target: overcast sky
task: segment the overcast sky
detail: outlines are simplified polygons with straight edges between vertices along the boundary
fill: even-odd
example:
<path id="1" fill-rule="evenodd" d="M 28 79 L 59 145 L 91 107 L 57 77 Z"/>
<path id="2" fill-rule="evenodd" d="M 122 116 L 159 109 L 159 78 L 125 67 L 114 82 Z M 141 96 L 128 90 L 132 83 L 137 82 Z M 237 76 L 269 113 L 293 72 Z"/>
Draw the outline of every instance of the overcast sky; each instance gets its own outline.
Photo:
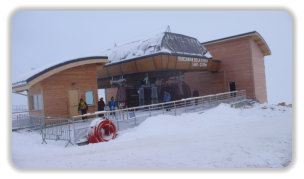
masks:
<path id="1" fill-rule="evenodd" d="M 271 50 L 272 55 L 265 57 L 265 62 L 266 80 L 268 100 L 269 103 L 276 103 L 284 101 L 288 103 L 292 103 L 292 95 L 293 73 L 292 69 L 293 57 L 293 43 L 292 39 L 293 35 L 293 21 L 291 16 L 287 12 L 281 11 L 19 11 L 12 18 L 12 82 L 14 82 L 22 75 L 34 69 L 50 64 L 80 57 L 100 55 L 107 49 L 114 47 L 114 44 L 120 45 L 127 42 L 141 39 L 145 37 L 165 31 L 169 24 L 172 32 L 184 34 L 198 39 L 199 41 L 204 42 L 217 39 L 248 32 L 255 31 L 259 32 L 267 43 Z M 12 94 L 12 104 L 27 104 L 26 98 L 20 95 Z"/>

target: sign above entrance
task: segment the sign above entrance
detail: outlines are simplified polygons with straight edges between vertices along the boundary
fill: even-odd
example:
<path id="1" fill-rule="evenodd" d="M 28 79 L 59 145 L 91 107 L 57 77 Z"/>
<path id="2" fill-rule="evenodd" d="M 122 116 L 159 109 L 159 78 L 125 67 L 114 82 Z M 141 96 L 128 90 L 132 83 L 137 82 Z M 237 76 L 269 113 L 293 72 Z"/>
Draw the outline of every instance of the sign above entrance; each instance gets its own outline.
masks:
<path id="1" fill-rule="evenodd" d="M 201 58 L 187 57 L 182 57 L 178 56 L 178 61 L 185 62 L 192 62 L 192 66 L 194 66 L 207 67 L 208 61 L 209 60 Z"/>

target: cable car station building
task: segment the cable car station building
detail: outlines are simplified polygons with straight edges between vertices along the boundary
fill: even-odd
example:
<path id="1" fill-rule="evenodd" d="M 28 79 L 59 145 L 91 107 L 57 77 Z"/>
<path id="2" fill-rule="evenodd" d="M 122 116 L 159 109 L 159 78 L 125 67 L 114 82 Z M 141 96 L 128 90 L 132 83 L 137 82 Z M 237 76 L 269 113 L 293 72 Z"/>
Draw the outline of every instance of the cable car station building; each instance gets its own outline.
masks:
<path id="1" fill-rule="evenodd" d="M 237 90 L 246 90 L 247 98 L 252 98 L 261 103 L 267 102 L 264 62 L 264 56 L 271 54 L 269 47 L 259 33 L 255 32 L 256 31 L 202 43 L 192 37 L 169 32 L 165 32 L 146 39 L 132 42 L 107 50 L 100 56 L 87 57 L 66 61 L 34 72 L 23 79 L 13 84 L 13 92 L 18 93 L 27 91 L 29 110 L 41 110 L 45 116 L 68 118 L 78 114 L 78 102 L 81 97 L 89 104 L 88 113 L 97 111 L 98 89 L 104 89 L 107 102 L 113 96 L 119 107 L 123 108 L 162 102 L 163 92 L 168 91 L 171 95 L 171 100 L 175 100 L 192 97 L 194 91 L 198 91 L 200 96 L 205 95 Z"/>

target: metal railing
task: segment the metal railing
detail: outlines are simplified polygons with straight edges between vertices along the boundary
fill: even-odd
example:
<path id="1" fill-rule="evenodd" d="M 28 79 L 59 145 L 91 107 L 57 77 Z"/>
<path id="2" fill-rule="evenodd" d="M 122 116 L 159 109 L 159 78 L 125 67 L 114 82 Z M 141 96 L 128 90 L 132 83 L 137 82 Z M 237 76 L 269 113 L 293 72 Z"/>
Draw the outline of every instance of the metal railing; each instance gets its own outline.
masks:
<path id="1" fill-rule="evenodd" d="M 28 106 L 26 105 L 12 105 L 12 112 L 17 112 L 28 111 Z"/>
<path id="2" fill-rule="evenodd" d="M 245 90 L 241 90 L 243 91 L 238 91 L 222 93 L 211 95 L 195 97 L 168 102 L 154 104 L 135 107 L 122 109 L 118 109 L 111 111 L 99 111 L 94 113 L 90 113 L 82 115 L 73 116 L 72 119 L 74 126 L 74 143 L 78 143 L 86 140 L 88 130 L 90 126 L 90 121 L 94 118 L 101 117 L 110 119 L 116 126 L 118 131 L 127 129 L 136 126 L 142 122 L 148 117 L 157 115 L 162 114 L 175 115 L 179 115 L 183 113 L 199 111 L 205 109 L 211 108 L 220 104 L 221 103 L 232 103 L 240 101 L 246 99 L 246 94 Z"/>
<path id="3" fill-rule="evenodd" d="M 56 140 L 67 141 L 66 145 L 87 142 L 87 136 L 91 121 L 97 118 L 106 118 L 110 120 L 115 124 L 118 131 L 119 131 L 134 127 L 140 124 L 147 118 L 151 116 L 155 116 L 160 114 L 179 115 L 183 113 L 199 111 L 216 106 L 221 103 L 234 103 L 246 99 L 246 93 L 243 89 L 242 91 L 238 91 L 222 93 L 211 95 L 188 98 L 174 101 L 154 104 L 135 107 L 122 109 L 118 109 L 111 111 L 100 111 L 83 115 L 72 116 L 72 119 L 66 119 L 54 117 L 32 116 L 30 115 L 29 111 L 19 112 L 13 113 L 13 118 L 17 118 L 13 122 L 13 129 L 30 127 L 34 129 L 39 129 L 42 137 L 42 143 L 47 143 L 47 140 Z"/>
<path id="4" fill-rule="evenodd" d="M 44 115 L 43 111 L 39 110 L 31 110 L 29 111 L 25 111 L 13 112 L 12 115 L 12 129 L 13 131 L 22 129 L 39 130 L 42 137 L 42 143 L 47 143 L 46 140 L 62 140 L 67 141 L 66 147 L 68 144 L 72 144 L 71 125 L 72 120 L 70 119 L 64 119 L 56 117 L 44 117 Z"/>
<path id="5" fill-rule="evenodd" d="M 68 144 L 73 144 L 72 141 L 72 124 L 72 120 L 68 119 L 58 118 L 48 117 L 41 121 L 41 126 L 40 130 L 42 138 L 42 145 L 43 143 L 47 144 L 47 140 L 53 140 L 57 141 L 60 140 L 67 141 L 66 146 L 70 145 Z"/>
<path id="6" fill-rule="evenodd" d="M 26 128 L 39 129 L 41 124 L 41 120 L 43 120 L 43 111 L 37 110 L 32 110 L 28 111 L 24 111 L 12 112 L 12 130 L 24 129 Z M 32 113 L 35 113 L 35 115 L 30 114 Z"/>

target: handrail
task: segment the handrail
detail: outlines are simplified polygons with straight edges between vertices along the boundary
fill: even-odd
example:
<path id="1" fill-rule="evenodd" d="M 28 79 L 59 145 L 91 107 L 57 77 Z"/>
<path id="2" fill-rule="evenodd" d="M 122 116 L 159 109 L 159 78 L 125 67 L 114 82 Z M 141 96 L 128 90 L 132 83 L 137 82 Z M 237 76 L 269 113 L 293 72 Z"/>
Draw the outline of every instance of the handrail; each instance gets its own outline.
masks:
<path id="1" fill-rule="evenodd" d="M 46 140 L 63 140 L 67 141 L 66 147 L 69 144 L 74 144 L 84 142 L 87 138 L 87 134 L 90 127 L 90 121 L 95 119 L 87 116 L 96 117 L 101 114 L 108 118 L 114 122 L 118 130 L 123 130 L 132 127 L 136 126 L 142 122 L 153 114 L 172 114 L 177 115 L 189 111 L 196 111 L 209 108 L 217 105 L 222 102 L 226 103 L 235 102 L 246 98 L 246 93 L 245 89 L 240 91 L 235 91 L 203 96 L 194 97 L 178 100 L 134 107 L 130 108 L 121 109 L 117 109 L 112 111 L 98 111 L 94 113 L 88 113 L 88 114 L 72 116 L 72 118 L 65 122 L 58 120 L 51 120 L 46 122 L 40 121 L 40 128 L 42 136 L 42 143 L 46 143 Z M 134 115 L 129 114 L 129 112 L 134 113 Z M 49 117 L 45 117 L 44 119 L 49 119 Z M 120 122 L 123 122 L 123 125 L 120 125 Z M 82 119 L 81 121 L 81 117 L 87 117 Z M 114 116 L 109 114 L 114 113 Z M 135 110 L 137 109 L 144 109 L 142 110 Z"/>
<path id="2" fill-rule="evenodd" d="M 77 119 L 83 117 L 96 116 L 100 114 L 107 114 L 116 112 L 127 111 L 132 111 L 137 109 L 141 109 L 150 107 L 164 105 L 164 104 L 169 105 L 167 104 L 172 104 L 180 102 L 184 102 L 193 100 L 197 99 L 201 99 L 205 98 L 218 96 L 220 95 L 237 94 L 241 93 L 241 94 L 245 93 L 245 90 L 241 90 L 237 91 L 227 92 L 215 94 L 202 96 L 188 98 L 172 101 L 168 102 L 156 103 L 157 104 L 144 105 L 135 107 L 120 109 L 109 111 L 98 111 L 93 113 L 89 113 L 82 115 L 80 115 L 72 116 L 72 119 Z"/>
<path id="3" fill-rule="evenodd" d="M 25 110 L 27 111 L 22 111 L 12 112 L 12 114 L 26 113 L 30 112 L 34 112 L 43 113 L 43 110 Z"/>

